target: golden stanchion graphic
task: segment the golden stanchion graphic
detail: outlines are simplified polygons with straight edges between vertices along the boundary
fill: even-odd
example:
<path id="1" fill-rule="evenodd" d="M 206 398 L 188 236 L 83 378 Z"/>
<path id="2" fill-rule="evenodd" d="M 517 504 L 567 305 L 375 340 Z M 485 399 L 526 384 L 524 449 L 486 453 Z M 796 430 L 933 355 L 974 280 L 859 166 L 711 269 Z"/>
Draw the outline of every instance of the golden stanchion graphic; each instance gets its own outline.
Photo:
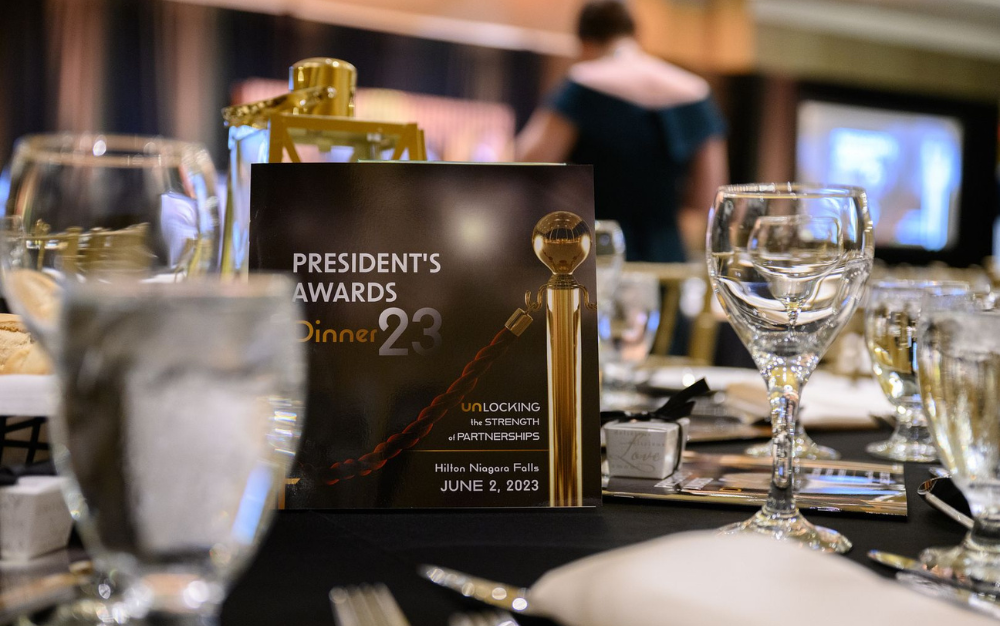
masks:
<path id="1" fill-rule="evenodd" d="M 589 302 L 588 290 L 577 282 L 572 273 L 589 255 L 592 245 L 592 233 L 586 222 L 573 213 L 560 211 L 548 214 L 536 224 L 532 237 L 532 245 L 537 256 L 554 274 L 538 291 L 536 302 L 531 304 L 531 291 L 526 294 L 528 310 L 539 310 L 545 301 L 547 320 L 547 334 L 549 417 L 550 506 L 582 506 L 583 482 L 582 465 L 581 316 L 584 306 L 596 310 L 596 305 Z"/>

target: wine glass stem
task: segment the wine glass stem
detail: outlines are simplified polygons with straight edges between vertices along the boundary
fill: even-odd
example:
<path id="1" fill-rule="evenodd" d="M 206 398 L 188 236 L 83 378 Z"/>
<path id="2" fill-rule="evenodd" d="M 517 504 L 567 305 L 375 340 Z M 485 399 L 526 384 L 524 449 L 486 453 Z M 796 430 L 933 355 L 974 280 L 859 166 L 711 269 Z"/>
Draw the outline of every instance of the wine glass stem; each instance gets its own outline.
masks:
<path id="1" fill-rule="evenodd" d="M 795 435 L 797 428 L 797 414 L 801 385 L 796 381 L 794 376 L 787 376 L 785 384 L 780 385 L 769 383 L 769 393 L 773 434 L 772 443 L 772 478 L 768 498 L 765 507 L 770 514 L 785 515 L 793 515 L 796 511 L 794 492 L 795 477 L 794 454 Z"/>
<path id="2" fill-rule="evenodd" d="M 980 513 L 974 517 L 973 527 L 962 542 L 965 547 L 979 552 L 988 552 L 1000 558 L 1000 516 Z"/>

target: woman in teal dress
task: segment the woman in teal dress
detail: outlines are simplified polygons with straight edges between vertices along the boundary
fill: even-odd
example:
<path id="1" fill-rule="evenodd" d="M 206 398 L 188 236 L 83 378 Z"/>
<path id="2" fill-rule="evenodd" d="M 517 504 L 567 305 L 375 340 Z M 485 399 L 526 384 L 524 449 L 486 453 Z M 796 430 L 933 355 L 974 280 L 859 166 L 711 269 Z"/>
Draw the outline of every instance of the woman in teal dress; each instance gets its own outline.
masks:
<path id="1" fill-rule="evenodd" d="M 727 182 L 725 123 L 712 99 L 707 83 L 701 78 L 643 52 L 634 39 L 634 23 L 622 3 L 606 0 L 588 3 L 581 12 L 578 30 L 581 42 L 581 60 L 572 67 L 564 84 L 532 117 L 518 138 L 516 148 L 518 160 L 538 162 L 569 162 L 594 165 L 596 211 L 598 219 L 618 220 L 625 235 L 627 259 L 677 263 L 703 248 L 707 213 L 717 187 Z"/>

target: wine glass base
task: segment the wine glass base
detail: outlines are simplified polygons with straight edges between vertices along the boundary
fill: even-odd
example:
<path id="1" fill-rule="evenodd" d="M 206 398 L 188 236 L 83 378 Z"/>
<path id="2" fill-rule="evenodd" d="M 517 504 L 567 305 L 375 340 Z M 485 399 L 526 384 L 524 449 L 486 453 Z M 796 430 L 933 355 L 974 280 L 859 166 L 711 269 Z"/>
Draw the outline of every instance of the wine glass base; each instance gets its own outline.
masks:
<path id="1" fill-rule="evenodd" d="M 819 445 L 800 429 L 800 434 L 796 436 L 794 458 L 812 460 L 836 460 L 841 458 L 841 454 L 833 448 Z M 761 444 L 757 444 L 746 449 L 744 453 L 749 456 L 760 458 L 771 457 L 772 441 Z"/>
<path id="2" fill-rule="evenodd" d="M 16 626 L 104 626 L 108 624 L 123 624 L 131 623 L 123 603 L 109 603 L 99 600 L 84 598 L 79 598 L 56 606 L 48 610 L 37 612 L 30 617 L 22 617 Z"/>
<path id="3" fill-rule="evenodd" d="M 919 560 L 922 566 L 939 576 L 962 585 L 971 584 L 1000 597 L 1000 554 L 975 550 L 963 545 L 947 548 L 930 548 L 923 551 Z M 993 587 L 990 591 L 983 587 Z"/>
<path id="4" fill-rule="evenodd" d="M 866 447 L 866 451 L 873 456 L 897 461 L 910 462 L 936 462 L 938 458 L 937 451 L 933 444 L 930 431 L 925 427 L 900 424 L 888 439 L 870 444 Z"/>
<path id="5" fill-rule="evenodd" d="M 176 615 L 152 614 L 141 617 L 132 617 L 122 612 L 110 612 L 98 602 L 90 600 L 84 600 L 61 605 L 45 612 L 41 612 L 30 617 L 21 617 L 15 626 L 107 626 L 111 624 L 118 626 L 218 626 L 219 620 L 213 615 L 187 614 Z"/>
<path id="6" fill-rule="evenodd" d="M 797 509 L 792 515 L 780 515 L 768 512 L 765 507 L 748 520 L 722 527 L 718 532 L 723 535 L 744 534 L 753 534 L 769 537 L 776 540 L 793 542 L 809 549 L 826 552 L 847 553 L 852 547 L 852 543 L 842 534 L 831 529 L 814 525 L 803 517 Z"/>

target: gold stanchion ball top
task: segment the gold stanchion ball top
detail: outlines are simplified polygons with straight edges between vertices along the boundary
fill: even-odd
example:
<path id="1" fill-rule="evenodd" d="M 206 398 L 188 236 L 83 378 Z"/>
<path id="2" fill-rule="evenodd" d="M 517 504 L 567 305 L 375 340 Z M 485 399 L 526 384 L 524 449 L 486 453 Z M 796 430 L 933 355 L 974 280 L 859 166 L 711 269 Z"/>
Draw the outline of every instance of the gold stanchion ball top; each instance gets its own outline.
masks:
<path id="1" fill-rule="evenodd" d="M 588 224 L 576 214 L 564 211 L 549 213 L 536 224 L 532 237 L 532 244 L 537 257 L 556 275 L 569 275 L 586 259 L 590 252 L 593 240 L 592 232 Z"/>

